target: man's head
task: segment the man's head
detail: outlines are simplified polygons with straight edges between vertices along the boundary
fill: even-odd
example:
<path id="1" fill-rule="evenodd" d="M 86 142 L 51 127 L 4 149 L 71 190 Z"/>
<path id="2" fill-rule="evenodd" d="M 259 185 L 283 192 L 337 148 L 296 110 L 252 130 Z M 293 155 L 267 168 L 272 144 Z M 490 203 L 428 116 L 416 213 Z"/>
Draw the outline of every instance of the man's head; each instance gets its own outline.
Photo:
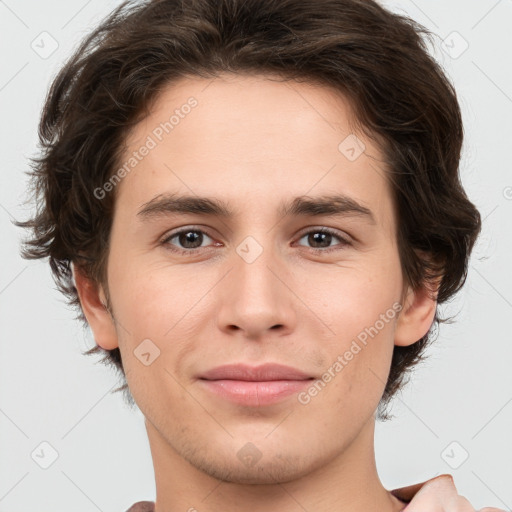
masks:
<path id="1" fill-rule="evenodd" d="M 372 1 L 344 0 L 165 0 L 123 4 L 84 42 L 53 82 L 39 128 L 43 154 L 33 162 L 39 211 L 33 220 L 20 224 L 35 230 L 25 249 L 26 257 L 49 257 L 58 285 L 91 326 L 100 352 L 125 375 L 139 407 L 163 429 L 174 432 L 161 408 L 192 406 L 182 386 L 196 386 L 198 373 L 225 362 L 279 362 L 299 367 L 320 379 L 329 368 L 337 376 L 316 396 L 313 390 L 302 395 L 298 436 L 313 427 L 304 420 L 310 412 L 336 406 L 349 412 L 353 436 L 378 404 L 385 405 L 405 381 L 406 373 L 420 360 L 438 320 L 436 305 L 449 299 L 464 284 L 469 256 L 480 228 L 480 216 L 463 191 L 457 171 L 464 132 L 455 91 L 427 50 L 420 34 L 429 34 L 412 20 L 390 13 Z M 154 201 L 171 195 L 214 198 L 232 212 L 231 217 L 207 214 L 209 204 L 194 204 L 195 213 L 163 215 L 165 208 Z M 348 211 L 338 217 L 292 201 L 298 197 L 310 201 L 344 195 L 353 201 L 330 202 Z M 203 248 L 193 256 L 171 252 L 170 234 L 184 226 L 189 233 L 171 239 L 191 243 L 190 230 Z M 134 352 L 146 338 L 162 352 L 147 368 Z M 337 357 L 351 350 L 355 356 L 340 370 L 334 367 Z M 326 434 L 341 420 L 334 414 L 326 419 Z M 314 237 L 314 228 L 329 228 L 333 233 Z"/>

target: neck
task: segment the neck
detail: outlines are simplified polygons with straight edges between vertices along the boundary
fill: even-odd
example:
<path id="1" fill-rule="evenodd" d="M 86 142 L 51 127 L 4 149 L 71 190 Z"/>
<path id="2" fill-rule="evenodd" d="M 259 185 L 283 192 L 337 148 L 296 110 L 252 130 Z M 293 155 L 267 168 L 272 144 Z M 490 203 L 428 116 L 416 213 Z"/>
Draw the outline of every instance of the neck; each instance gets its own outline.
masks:
<path id="1" fill-rule="evenodd" d="M 222 480 L 213 476 L 216 470 L 210 461 L 204 461 L 200 469 L 175 450 L 154 426 L 146 418 L 146 426 L 154 465 L 156 488 L 155 512 L 173 512 L 177 511 L 200 512 L 212 512 L 220 510 L 231 512 L 246 510 L 253 512 L 266 512 L 273 509 L 282 512 L 295 512 L 299 510 L 313 510 L 325 512 L 400 512 L 406 506 L 383 487 L 377 473 L 374 449 L 374 435 L 375 419 L 373 415 L 356 438 L 340 453 L 335 453 L 329 460 L 316 461 L 312 458 L 308 471 L 295 479 L 256 484 L 240 483 L 228 477 Z M 189 459 L 197 461 L 197 454 L 193 454 Z"/>

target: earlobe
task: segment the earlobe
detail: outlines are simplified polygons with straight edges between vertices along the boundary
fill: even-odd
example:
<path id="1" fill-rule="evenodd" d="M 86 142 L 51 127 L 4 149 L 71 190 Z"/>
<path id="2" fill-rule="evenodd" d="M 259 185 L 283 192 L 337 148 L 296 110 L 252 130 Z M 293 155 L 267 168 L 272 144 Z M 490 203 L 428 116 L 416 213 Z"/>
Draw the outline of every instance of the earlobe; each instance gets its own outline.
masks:
<path id="1" fill-rule="evenodd" d="M 106 306 L 106 298 L 102 286 L 94 282 L 83 274 L 79 267 L 72 264 L 73 277 L 83 311 L 89 325 L 93 333 L 94 339 L 99 346 L 106 350 L 111 350 L 118 347 L 118 342 L 117 335 L 113 319 Z"/>
<path id="2" fill-rule="evenodd" d="M 408 346 L 413 344 L 422 338 L 429 330 L 434 320 L 437 306 L 437 291 L 433 294 L 431 289 L 425 285 L 416 290 L 409 287 L 403 303 L 403 308 L 398 318 L 395 329 L 394 340 L 394 344 L 398 346 Z"/>

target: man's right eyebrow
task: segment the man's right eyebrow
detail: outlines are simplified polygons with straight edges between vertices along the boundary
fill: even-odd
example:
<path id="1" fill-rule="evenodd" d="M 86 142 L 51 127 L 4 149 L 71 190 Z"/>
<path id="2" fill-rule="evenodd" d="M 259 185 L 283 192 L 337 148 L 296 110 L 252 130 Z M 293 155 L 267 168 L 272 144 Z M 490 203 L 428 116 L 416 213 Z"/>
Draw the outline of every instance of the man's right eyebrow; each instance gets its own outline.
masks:
<path id="1" fill-rule="evenodd" d="M 233 216 L 233 212 L 229 208 L 227 204 L 215 198 L 192 196 L 177 196 L 173 194 L 160 194 L 141 206 L 137 214 L 145 219 L 163 216 L 174 213 L 211 215 L 228 218 Z"/>

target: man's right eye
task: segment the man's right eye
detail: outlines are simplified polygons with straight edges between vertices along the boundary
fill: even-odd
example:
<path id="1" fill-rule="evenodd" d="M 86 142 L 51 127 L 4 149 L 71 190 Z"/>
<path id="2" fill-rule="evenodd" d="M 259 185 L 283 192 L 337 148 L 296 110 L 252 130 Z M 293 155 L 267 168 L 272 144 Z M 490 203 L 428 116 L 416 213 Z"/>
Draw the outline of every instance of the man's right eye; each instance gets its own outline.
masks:
<path id="1" fill-rule="evenodd" d="M 211 237 L 204 231 L 200 229 L 192 227 L 183 228 L 166 235 L 164 239 L 161 242 L 165 247 L 180 254 L 196 254 L 197 251 L 206 247 L 201 245 L 206 237 L 211 239 Z M 181 248 L 176 246 L 175 244 L 180 244 Z M 176 239 L 175 243 L 171 242 Z"/>

